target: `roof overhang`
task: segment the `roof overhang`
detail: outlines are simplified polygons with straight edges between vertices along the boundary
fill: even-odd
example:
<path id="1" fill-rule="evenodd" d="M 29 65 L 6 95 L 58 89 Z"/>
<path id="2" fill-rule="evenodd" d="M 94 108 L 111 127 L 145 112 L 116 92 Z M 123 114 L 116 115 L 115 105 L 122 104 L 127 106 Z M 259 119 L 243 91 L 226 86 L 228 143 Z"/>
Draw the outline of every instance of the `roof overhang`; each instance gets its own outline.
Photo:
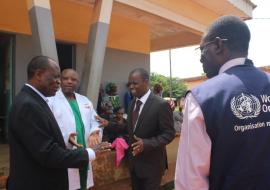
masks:
<path id="1" fill-rule="evenodd" d="M 206 8 L 215 11 L 217 14 L 222 15 L 234 15 L 238 16 L 244 20 L 247 20 L 252 18 L 252 12 L 256 7 L 256 5 L 249 0 L 222 0 L 218 1 L 200 0 L 191 0 L 196 3 L 197 3 Z"/>
<path id="2" fill-rule="evenodd" d="M 194 45 L 199 43 L 202 35 L 211 22 L 220 16 L 225 15 L 233 15 L 238 16 L 244 20 L 252 18 L 252 11 L 257 6 L 249 0 L 217 0 L 219 1 L 211 0 L 115 0 L 113 7 L 113 14 L 117 14 L 148 25 L 150 29 L 150 36 L 151 44 L 150 51 L 156 51 Z M 69 0 L 93 6 L 96 0 Z"/>
<path id="3" fill-rule="evenodd" d="M 217 1 L 211 0 L 176 0 L 178 1 L 168 0 L 115 0 L 114 12 L 133 19 L 147 24 L 150 26 L 151 36 L 151 46 L 150 51 L 155 51 L 173 48 L 182 47 L 198 44 L 200 41 L 202 35 L 211 22 L 220 16 L 229 14 L 238 16 L 244 19 L 248 19 L 252 18 L 252 11 L 256 6 L 249 0 L 221 0 Z"/>

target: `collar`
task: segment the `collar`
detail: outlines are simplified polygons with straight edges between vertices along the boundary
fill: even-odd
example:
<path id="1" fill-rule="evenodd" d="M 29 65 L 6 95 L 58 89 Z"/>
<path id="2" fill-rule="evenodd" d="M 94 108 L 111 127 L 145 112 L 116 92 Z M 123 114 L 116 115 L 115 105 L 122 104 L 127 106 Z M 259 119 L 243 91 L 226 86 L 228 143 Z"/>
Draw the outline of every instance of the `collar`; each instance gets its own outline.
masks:
<path id="1" fill-rule="evenodd" d="M 34 91 L 43 99 L 44 99 L 44 101 L 48 103 L 48 101 L 49 101 L 47 97 L 46 97 L 39 91 L 33 86 L 27 83 L 25 85 L 29 87 Z"/>
<path id="2" fill-rule="evenodd" d="M 64 91 L 63 93 L 61 86 L 59 90 L 57 91 L 62 93 L 60 94 L 62 94 L 64 98 L 69 99 L 65 96 Z M 75 91 L 73 92 L 75 99 L 77 99 Z"/>
<path id="3" fill-rule="evenodd" d="M 143 103 L 141 104 L 145 104 L 145 103 L 149 96 L 151 92 L 150 89 L 146 92 L 148 93 L 145 93 L 139 100 Z M 137 100 L 139 98 L 136 98 L 136 102 Z"/>
<path id="4" fill-rule="evenodd" d="M 232 67 L 239 65 L 244 65 L 245 63 L 246 57 L 242 57 L 238 58 L 232 59 L 228 61 L 224 64 L 222 66 L 219 71 L 219 74 L 224 73 L 224 72 Z"/>

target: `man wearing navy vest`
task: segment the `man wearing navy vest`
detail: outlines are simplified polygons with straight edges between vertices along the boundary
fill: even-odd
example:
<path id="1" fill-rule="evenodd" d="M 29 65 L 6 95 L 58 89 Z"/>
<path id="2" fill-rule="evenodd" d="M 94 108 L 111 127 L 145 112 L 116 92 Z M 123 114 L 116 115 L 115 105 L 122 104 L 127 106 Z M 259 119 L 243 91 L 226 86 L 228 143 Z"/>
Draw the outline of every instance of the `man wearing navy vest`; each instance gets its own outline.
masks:
<path id="1" fill-rule="evenodd" d="M 193 89 L 186 96 L 184 119 L 176 166 L 175 185 L 175 190 L 270 190 L 270 184 L 270 76 L 254 67 L 252 61 L 247 59 L 250 36 L 250 32 L 247 26 L 242 20 L 237 17 L 231 16 L 223 16 L 216 20 L 208 29 L 204 35 L 200 44 L 201 56 L 201 61 L 206 75 L 209 79 Z"/>

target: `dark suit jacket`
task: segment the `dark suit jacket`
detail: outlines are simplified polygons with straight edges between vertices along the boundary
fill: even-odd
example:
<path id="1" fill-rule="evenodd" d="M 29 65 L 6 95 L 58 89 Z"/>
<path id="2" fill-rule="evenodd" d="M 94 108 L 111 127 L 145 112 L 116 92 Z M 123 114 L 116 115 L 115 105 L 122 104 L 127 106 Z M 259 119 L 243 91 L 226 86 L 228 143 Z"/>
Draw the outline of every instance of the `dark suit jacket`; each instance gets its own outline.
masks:
<path id="1" fill-rule="evenodd" d="M 46 102 L 35 92 L 29 86 L 24 86 L 21 91 L 16 97 L 9 116 L 9 132 L 10 154 L 10 173 L 8 185 L 10 190 L 68 190 L 68 181 L 67 168 L 73 168 L 86 167 L 88 164 L 88 155 L 87 151 L 83 149 L 71 150 L 67 150 L 60 130 Z"/>
<path id="2" fill-rule="evenodd" d="M 135 131 L 133 131 L 132 122 L 132 112 L 134 107 L 135 99 L 131 103 L 128 114 L 128 126 L 130 141 L 130 145 L 133 141 L 133 137 L 134 133 L 138 137 L 143 139 L 144 143 L 144 151 L 138 155 L 134 157 L 132 156 L 131 151 L 129 151 L 130 161 L 130 170 L 135 172 L 137 176 L 142 177 L 148 177 L 152 176 L 163 175 L 165 168 L 166 170 L 167 162 L 166 148 L 165 146 L 173 140 L 175 136 L 175 132 L 173 124 L 173 116 L 172 111 L 168 103 L 161 98 L 156 96 L 152 92 L 146 102 L 140 114 L 138 119 L 137 124 Z"/>

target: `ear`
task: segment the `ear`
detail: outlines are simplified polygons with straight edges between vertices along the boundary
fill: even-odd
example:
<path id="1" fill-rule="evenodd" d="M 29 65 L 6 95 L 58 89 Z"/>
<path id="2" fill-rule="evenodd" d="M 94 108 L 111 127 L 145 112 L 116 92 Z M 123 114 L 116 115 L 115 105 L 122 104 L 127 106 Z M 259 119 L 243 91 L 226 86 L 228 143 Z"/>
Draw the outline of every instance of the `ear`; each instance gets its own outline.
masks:
<path id="1" fill-rule="evenodd" d="M 38 69 L 37 69 L 34 75 L 35 78 L 39 81 L 40 81 L 44 72 L 44 70 Z"/>
<path id="2" fill-rule="evenodd" d="M 219 54 L 223 53 L 225 49 L 226 48 L 225 43 L 227 40 L 228 39 L 221 39 L 220 37 L 216 37 L 215 40 L 216 47 L 215 48 L 216 53 Z"/>

